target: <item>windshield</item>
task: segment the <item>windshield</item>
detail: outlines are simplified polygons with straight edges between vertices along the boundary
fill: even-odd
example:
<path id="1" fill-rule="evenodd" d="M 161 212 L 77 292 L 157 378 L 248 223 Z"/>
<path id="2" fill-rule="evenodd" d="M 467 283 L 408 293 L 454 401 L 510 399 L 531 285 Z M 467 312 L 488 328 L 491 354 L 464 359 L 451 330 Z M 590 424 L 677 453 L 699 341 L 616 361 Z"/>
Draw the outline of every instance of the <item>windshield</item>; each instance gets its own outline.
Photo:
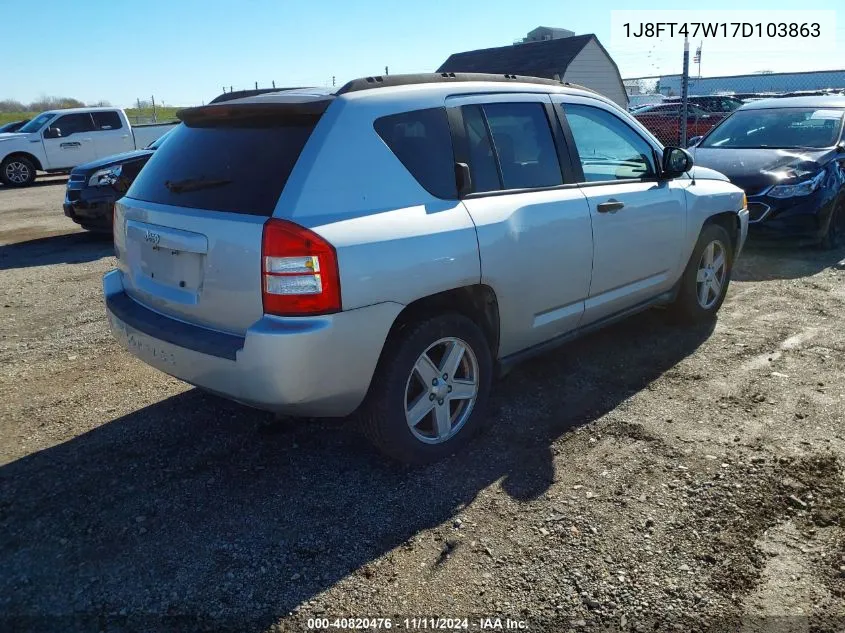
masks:
<path id="1" fill-rule="evenodd" d="M 832 108 L 770 108 L 737 111 L 705 137 L 699 147 L 724 148 L 779 148 L 783 149 L 816 148 L 824 148 L 833 146 L 839 137 L 845 110 Z"/>
<path id="2" fill-rule="evenodd" d="M 159 146 L 171 135 L 175 128 L 169 130 L 164 134 L 160 137 L 148 145 L 145 149 L 149 149 L 153 150 L 158 149 Z"/>
<path id="3" fill-rule="evenodd" d="M 18 131 L 22 133 L 30 133 L 39 131 L 41 127 L 54 117 L 56 114 L 49 113 L 45 113 L 38 116 L 22 127 Z"/>

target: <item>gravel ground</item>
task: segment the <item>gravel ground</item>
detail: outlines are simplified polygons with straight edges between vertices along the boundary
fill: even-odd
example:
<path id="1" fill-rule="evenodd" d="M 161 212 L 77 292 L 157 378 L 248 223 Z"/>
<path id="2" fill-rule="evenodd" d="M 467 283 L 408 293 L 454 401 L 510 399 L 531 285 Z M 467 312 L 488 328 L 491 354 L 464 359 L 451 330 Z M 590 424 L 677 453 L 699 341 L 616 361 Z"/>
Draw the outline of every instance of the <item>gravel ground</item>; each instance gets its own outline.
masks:
<path id="1" fill-rule="evenodd" d="M 344 420 L 285 422 L 210 396 L 146 367 L 117 346 L 107 332 L 99 279 L 113 265 L 110 242 L 78 230 L 61 212 L 62 182 L 47 181 L 23 192 L 0 188 L 0 361 L 0 631 L 295 631 L 307 629 L 309 617 L 393 617 L 394 629 L 410 616 L 468 618 L 469 630 L 479 630 L 481 617 L 511 618 L 536 631 L 658 630 L 843 631 L 845 620 L 845 252 L 761 250 L 743 254 L 716 326 L 687 331 L 671 325 L 661 311 L 651 311 L 522 366 L 496 386 L 491 411 L 496 424 L 469 452 L 425 469 L 406 469 L 383 461 Z"/>

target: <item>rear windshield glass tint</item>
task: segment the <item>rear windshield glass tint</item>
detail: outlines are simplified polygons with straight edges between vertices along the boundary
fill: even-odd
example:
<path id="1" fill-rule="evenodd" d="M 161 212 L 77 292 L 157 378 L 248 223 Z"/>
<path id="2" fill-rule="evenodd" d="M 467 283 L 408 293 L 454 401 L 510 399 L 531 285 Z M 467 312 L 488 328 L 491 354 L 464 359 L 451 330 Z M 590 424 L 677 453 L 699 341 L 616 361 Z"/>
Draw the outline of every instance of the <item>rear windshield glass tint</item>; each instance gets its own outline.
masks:
<path id="1" fill-rule="evenodd" d="M 207 122 L 199 126 L 179 125 L 168 137 L 168 141 L 157 150 L 127 192 L 127 196 L 140 200 L 191 208 L 270 216 L 274 209 L 289 176 L 316 122 L 317 117 L 298 117 L 287 119 L 261 119 L 222 123 Z"/>
<path id="2" fill-rule="evenodd" d="M 436 197 L 444 199 L 457 199 L 457 193 L 451 136 L 446 113 L 444 108 L 432 108 L 383 117 L 375 121 L 374 126 L 376 131 L 393 153 L 423 188 Z"/>

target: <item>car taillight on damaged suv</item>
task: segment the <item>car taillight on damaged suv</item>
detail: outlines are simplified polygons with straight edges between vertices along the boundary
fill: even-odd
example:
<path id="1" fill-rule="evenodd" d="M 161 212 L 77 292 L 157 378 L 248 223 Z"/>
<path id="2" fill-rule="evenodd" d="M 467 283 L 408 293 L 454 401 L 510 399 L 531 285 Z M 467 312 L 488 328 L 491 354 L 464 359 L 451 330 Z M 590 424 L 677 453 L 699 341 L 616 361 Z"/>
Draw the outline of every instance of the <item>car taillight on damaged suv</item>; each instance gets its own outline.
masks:
<path id="1" fill-rule="evenodd" d="M 264 313 L 282 316 L 320 315 L 341 311 L 340 283 L 336 253 L 332 245 L 312 231 L 285 220 L 271 219 L 265 222 L 262 239 L 262 292 Z"/>

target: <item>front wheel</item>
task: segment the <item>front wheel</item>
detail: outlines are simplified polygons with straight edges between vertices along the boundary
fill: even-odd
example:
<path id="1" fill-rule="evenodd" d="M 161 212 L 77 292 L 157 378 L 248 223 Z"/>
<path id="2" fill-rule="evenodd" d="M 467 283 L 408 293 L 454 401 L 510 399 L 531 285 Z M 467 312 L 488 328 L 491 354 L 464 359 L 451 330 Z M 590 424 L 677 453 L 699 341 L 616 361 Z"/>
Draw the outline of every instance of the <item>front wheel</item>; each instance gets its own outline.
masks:
<path id="1" fill-rule="evenodd" d="M 36 169 L 30 160 L 21 156 L 12 156 L 5 159 L 0 166 L 0 180 L 4 185 L 12 187 L 25 187 L 31 185 L 34 181 L 36 177 Z"/>
<path id="2" fill-rule="evenodd" d="M 490 390 L 492 377 L 492 357 L 488 341 L 478 326 L 463 315 L 447 314 L 405 326 L 387 344 L 362 411 L 362 427 L 365 434 L 383 453 L 402 462 L 413 464 L 429 463 L 450 455 L 463 446 L 486 422 L 485 409 Z"/>
<path id="3" fill-rule="evenodd" d="M 680 282 L 677 296 L 673 306 L 674 311 L 682 320 L 695 323 L 713 319 L 724 301 L 730 280 L 733 262 L 732 240 L 726 230 L 719 225 L 711 224 L 703 228 Z"/>
<path id="4" fill-rule="evenodd" d="M 839 247 L 845 245 L 845 199 L 839 201 L 832 211 L 828 226 L 827 232 L 820 243 L 820 247 L 825 250 L 831 250 Z"/>

